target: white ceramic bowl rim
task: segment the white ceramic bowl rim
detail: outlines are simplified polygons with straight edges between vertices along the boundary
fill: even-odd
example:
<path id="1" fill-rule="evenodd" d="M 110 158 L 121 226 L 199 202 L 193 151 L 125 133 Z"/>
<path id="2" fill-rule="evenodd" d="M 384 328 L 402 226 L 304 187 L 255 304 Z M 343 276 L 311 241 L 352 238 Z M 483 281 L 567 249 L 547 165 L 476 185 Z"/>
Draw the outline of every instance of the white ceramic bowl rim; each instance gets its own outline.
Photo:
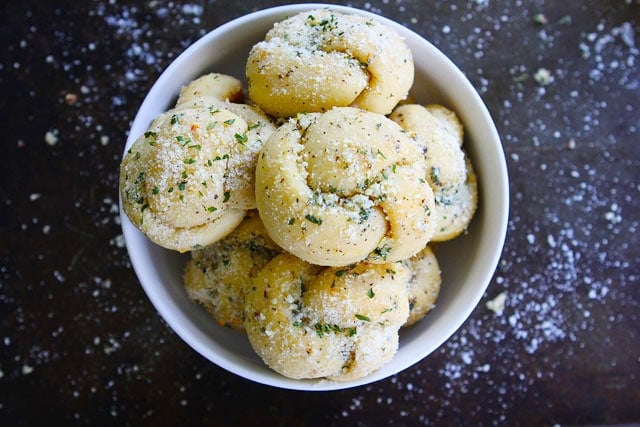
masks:
<path id="1" fill-rule="evenodd" d="M 234 43 L 247 44 L 247 37 L 256 39 L 249 44 L 259 41 L 273 23 L 302 11 L 328 7 L 337 12 L 354 13 L 375 19 L 393 28 L 403 37 L 414 53 L 416 76 L 414 87 L 424 85 L 429 93 L 425 96 L 415 96 L 418 102 L 439 102 L 455 110 L 463 122 L 468 137 L 465 146 L 476 167 L 480 189 L 480 207 L 467 235 L 455 239 L 465 240 L 465 244 L 442 244 L 437 253 L 443 273 L 443 288 L 436 307 L 420 324 L 402 331 L 400 349 L 393 360 L 369 376 L 351 382 L 334 382 L 322 380 L 294 380 L 281 376 L 262 364 L 250 351 L 248 344 L 236 343 L 235 332 L 212 330 L 218 327 L 207 314 L 189 301 L 182 286 L 181 275 L 185 259 L 156 246 L 145 238 L 131 223 L 121 209 L 123 234 L 133 267 L 151 302 L 174 331 L 188 344 L 206 358 L 221 367 L 240 376 L 262 384 L 297 390 L 337 390 L 367 384 L 393 375 L 425 358 L 447 340 L 465 321 L 477 305 L 490 282 L 501 255 L 507 228 L 509 200 L 508 177 L 502 146 L 495 126 L 481 98 L 460 70 L 440 51 L 416 33 L 393 21 L 366 11 L 331 4 L 296 4 L 265 9 L 240 17 L 215 29 L 191 45 L 168 66 L 150 90 L 132 124 L 125 147 L 125 152 L 139 135 L 144 132 L 153 118 L 170 107 L 180 87 L 199 75 L 209 71 L 226 72 L 240 78 L 238 67 L 231 71 L 222 61 L 214 71 L 208 53 L 216 45 L 218 62 L 234 54 L 239 59 Z M 464 265 L 469 271 L 457 267 L 458 263 L 473 259 L 473 263 Z M 214 339 L 211 334 L 221 334 Z"/>

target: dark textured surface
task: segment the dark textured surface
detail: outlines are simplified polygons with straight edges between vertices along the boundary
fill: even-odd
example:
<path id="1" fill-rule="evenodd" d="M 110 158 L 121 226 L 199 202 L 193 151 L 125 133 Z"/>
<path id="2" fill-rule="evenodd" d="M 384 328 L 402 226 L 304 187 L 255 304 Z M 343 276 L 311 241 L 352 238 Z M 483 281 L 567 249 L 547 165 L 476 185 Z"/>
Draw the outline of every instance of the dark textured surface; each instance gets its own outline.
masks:
<path id="1" fill-rule="evenodd" d="M 0 425 L 43 425 L 45 421 L 84 425 L 459 425 L 618 424 L 640 422 L 640 241 L 638 234 L 640 203 L 640 53 L 640 5 L 637 0 L 543 1 L 472 0 L 438 1 L 389 0 L 347 3 L 395 19 L 431 40 L 464 71 L 487 103 L 503 140 L 511 181 L 511 215 L 503 258 L 484 299 L 463 327 L 429 358 L 389 380 L 341 392 L 305 393 L 273 389 L 243 380 L 211 364 L 182 342 L 163 322 L 141 289 L 122 244 L 117 211 L 117 170 L 127 130 L 147 90 L 173 58 L 202 35 L 234 17 L 283 2 L 263 1 L 50 1 L 23 0 L 0 5 L 2 44 L 0 48 L 0 121 L 3 133 L 0 178 Z M 490 311 L 485 304 L 504 292 L 504 312 Z"/>

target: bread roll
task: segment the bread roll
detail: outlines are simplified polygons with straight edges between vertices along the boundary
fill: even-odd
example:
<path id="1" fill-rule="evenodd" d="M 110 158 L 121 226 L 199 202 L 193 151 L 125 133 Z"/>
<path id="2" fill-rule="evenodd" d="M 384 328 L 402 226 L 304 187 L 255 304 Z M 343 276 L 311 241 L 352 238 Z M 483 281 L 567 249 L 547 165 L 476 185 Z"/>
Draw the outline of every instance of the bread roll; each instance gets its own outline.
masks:
<path id="1" fill-rule="evenodd" d="M 238 330 L 243 330 L 245 295 L 253 279 L 269 261 L 281 252 L 280 248 L 270 239 L 256 211 L 250 211 L 241 224 L 230 234 L 223 239 L 202 249 L 193 251 L 185 269 L 184 279 L 185 287 L 190 298 L 201 305 L 214 317 L 218 324 Z"/>
<path id="2" fill-rule="evenodd" d="M 342 266 L 363 260 L 375 263 L 385 263 L 408 258 L 423 249 L 433 234 L 435 221 L 433 215 L 435 204 L 433 193 L 425 179 L 426 169 L 423 156 L 415 142 L 395 123 L 384 116 L 349 107 L 341 107 L 326 112 L 300 115 L 281 126 L 264 145 L 257 162 L 256 177 L 256 200 L 258 209 L 271 238 L 284 249 L 310 263 L 327 266 Z"/>
<path id="3" fill-rule="evenodd" d="M 441 273 L 438 262 L 434 253 L 428 245 L 421 252 L 406 260 L 400 262 L 406 267 L 410 273 L 407 283 L 407 287 L 409 302 L 409 317 L 403 326 L 406 327 L 414 324 L 423 318 L 435 307 L 435 303 L 439 294 L 440 288 L 442 282 Z"/>
<path id="4" fill-rule="evenodd" d="M 254 178 L 256 156 L 263 143 L 275 129 L 269 118 L 253 109 L 245 115 L 246 109 L 221 97 L 228 93 L 229 79 L 221 79 L 224 89 L 204 91 L 157 117 L 144 134 L 139 136 L 125 155 L 120 168 L 120 191 L 123 209 L 132 222 L 151 240 L 164 247 L 182 252 L 203 247 L 216 241 L 228 234 L 239 224 L 248 209 L 255 209 Z"/>
<path id="5" fill-rule="evenodd" d="M 340 13 L 327 9 L 318 9 L 295 15 L 275 25 L 266 35 L 265 40 L 256 44 L 250 52 L 246 67 L 249 98 L 269 114 L 280 118 L 293 116 L 302 112 L 324 112 L 335 106 L 351 106 L 382 114 L 389 114 L 395 105 L 406 96 L 413 82 L 414 66 L 411 51 L 401 37 L 392 29 L 376 20 L 357 15 Z"/>
<path id="6" fill-rule="evenodd" d="M 393 357 L 398 347 L 398 330 L 406 320 L 409 312 L 406 284 L 408 273 L 401 264 L 381 264 L 377 265 L 361 263 L 349 268 L 325 268 L 312 265 L 286 253 L 276 257 L 258 274 L 246 296 L 245 315 L 245 328 L 251 345 L 264 362 L 277 372 L 291 378 L 325 378 L 333 380 L 351 380 L 365 376 L 378 369 Z"/>
<path id="7" fill-rule="evenodd" d="M 463 149 L 463 126 L 454 112 L 441 105 L 428 105 L 408 104 L 397 107 L 390 117 L 411 135 L 422 147 L 427 164 L 426 179 L 434 191 L 437 223 L 434 234 L 431 240 L 435 242 L 449 240 L 463 233 L 467 228 L 477 208 L 478 198 L 478 191 L 476 178 L 471 161 L 466 155 Z"/>

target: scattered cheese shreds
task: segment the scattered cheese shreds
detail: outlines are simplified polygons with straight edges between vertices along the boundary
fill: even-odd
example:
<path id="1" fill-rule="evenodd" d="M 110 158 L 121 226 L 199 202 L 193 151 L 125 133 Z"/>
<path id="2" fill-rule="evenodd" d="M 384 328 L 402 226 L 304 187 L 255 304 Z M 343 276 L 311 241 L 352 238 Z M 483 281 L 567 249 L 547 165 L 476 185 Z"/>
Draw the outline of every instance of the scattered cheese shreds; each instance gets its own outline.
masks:
<path id="1" fill-rule="evenodd" d="M 498 295 L 492 300 L 491 300 L 486 303 L 486 307 L 500 317 L 503 313 L 507 295 L 507 292 L 503 292 Z"/>

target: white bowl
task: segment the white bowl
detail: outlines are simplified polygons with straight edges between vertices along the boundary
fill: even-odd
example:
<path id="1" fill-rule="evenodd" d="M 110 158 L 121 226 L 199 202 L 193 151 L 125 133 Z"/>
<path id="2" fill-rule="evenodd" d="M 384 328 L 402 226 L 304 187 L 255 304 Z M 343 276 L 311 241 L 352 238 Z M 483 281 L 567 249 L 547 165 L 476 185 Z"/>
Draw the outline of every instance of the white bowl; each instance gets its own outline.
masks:
<path id="1" fill-rule="evenodd" d="M 150 300 L 173 330 L 194 349 L 213 363 L 242 377 L 261 383 L 282 388 L 302 390 L 330 390 L 347 388 L 365 384 L 391 376 L 417 363 L 443 344 L 464 322 L 478 303 L 491 279 L 500 257 L 506 233 L 508 214 L 508 179 L 504 155 L 496 128 L 482 100 L 460 70 L 442 53 L 419 35 L 392 21 L 364 11 L 341 6 L 321 4 L 296 4 L 266 9 L 236 19 L 219 27 L 198 40 L 173 61 L 154 84 L 141 106 L 132 125 L 124 151 L 145 131 L 154 117 L 172 106 L 182 85 L 207 72 L 220 72 L 243 78 L 246 59 L 252 46 L 261 40 L 274 23 L 294 14 L 315 8 L 328 7 L 336 11 L 359 14 L 376 19 L 395 29 L 404 38 L 414 54 L 416 73 L 412 94 L 419 103 L 440 103 L 456 111 L 465 126 L 466 138 L 465 147 L 473 162 L 479 183 L 480 197 L 479 209 L 467 234 L 440 245 L 436 251 L 442 272 L 443 283 L 436 307 L 418 324 L 401 331 L 400 348 L 393 360 L 369 376 L 351 382 L 332 382 L 324 380 L 295 380 L 284 377 L 269 369 L 253 351 L 245 335 L 217 325 L 205 311 L 190 301 L 183 287 L 182 274 L 187 257 L 155 245 L 136 229 L 121 210 L 122 226 L 127 248 L 135 271 Z"/>

